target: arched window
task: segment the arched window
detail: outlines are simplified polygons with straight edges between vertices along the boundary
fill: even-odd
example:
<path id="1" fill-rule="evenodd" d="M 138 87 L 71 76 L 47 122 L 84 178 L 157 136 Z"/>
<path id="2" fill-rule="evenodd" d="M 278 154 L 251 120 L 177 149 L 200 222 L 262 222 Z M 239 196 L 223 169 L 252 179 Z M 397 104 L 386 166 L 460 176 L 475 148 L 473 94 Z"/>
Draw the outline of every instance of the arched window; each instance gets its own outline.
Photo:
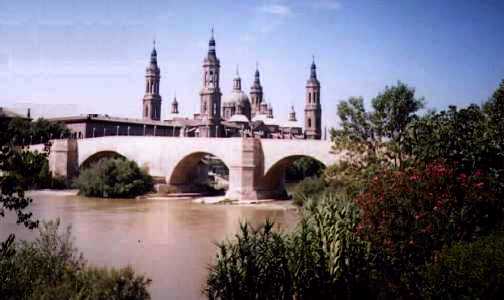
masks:
<path id="1" fill-rule="evenodd" d="M 145 106 L 145 117 L 148 117 L 149 115 L 149 111 L 148 106 Z"/>
<path id="2" fill-rule="evenodd" d="M 308 97 L 309 99 L 309 103 L 311 103 L 311 96 L 312 96 L 310 92 L 308 96 L 310 97 Z"/>
<path id="3" fill-rule="evenodd" d="M 308 127 L 311 128 L 312 127 L 311 122 L 311 118 L 308 118 Z"/>

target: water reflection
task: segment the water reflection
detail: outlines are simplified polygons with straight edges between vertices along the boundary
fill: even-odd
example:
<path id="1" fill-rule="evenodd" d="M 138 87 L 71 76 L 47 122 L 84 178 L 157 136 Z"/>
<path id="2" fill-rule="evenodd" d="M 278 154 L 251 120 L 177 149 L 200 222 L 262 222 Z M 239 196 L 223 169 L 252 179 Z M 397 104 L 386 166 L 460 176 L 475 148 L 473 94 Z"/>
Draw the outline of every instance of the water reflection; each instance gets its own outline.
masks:
<path id="1" fill-rule="evenodd" d="M 31 195 L 35 199 L 30 209 L 38 219 L 54 219 L 60 216 L 63 226 L 72 225 L 76 244 L 91 264 L 111 266 L 123 266 L 130 263 L 137 271 L 145 273 L 154 280 L 150 289 L 153 299 L 202 299 L 201 291 L 207 274 L 206 268 L 215 256 L 216 249 L 213 243 L 234 235 L 239 227 L 239 220 L 248 220 L 254 224 L 260 223 L 267 217 L 273 219 L 281 230 L 288 230 L 294 226 L 298 218 L 296 212 L 292 210 L 272 209 L 267 206 L 224 206 L 195 204 L 188 200 L 128 200 L 124 199 L 110 200 L 96 199 L 42 192 L 38 192 Z M 4 239 L 10 232 L 15 232 L 19 239 L 33 239 L 37 234 L 16 225 L 13 216 L 0 221 L 0 239 Z"/>

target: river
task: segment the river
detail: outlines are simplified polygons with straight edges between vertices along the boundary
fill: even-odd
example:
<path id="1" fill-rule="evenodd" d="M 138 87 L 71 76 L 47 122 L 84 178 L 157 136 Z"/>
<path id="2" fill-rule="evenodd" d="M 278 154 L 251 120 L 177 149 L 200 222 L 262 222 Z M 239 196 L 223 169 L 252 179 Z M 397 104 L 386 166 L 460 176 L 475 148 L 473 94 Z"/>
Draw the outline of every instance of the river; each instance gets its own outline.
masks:
<path id="1" fill-rule="evenodd" d="M 247 220 L 254 224 L 259 224 L 266 218 L 274 219 L 279 230 L 287 231 L 294 227 L 298 219 L 297 210 L 287 209 L 287 205 L 270 205 L 266 204 L 247 206 L 198 204 L 186 199 L 155 200 L 107 199 L 86 198 L 59 192 L 37 191 L 29 194 L 34 200 L 29 210 L 40 220 L 47 220 L 60 218 L 63 226 L 71 225 L 76 245 L 90 263 L 97 266 L 111 266 L 118 267 L 130 264 L 139 273 L 143 273 L 153 280 L 149 290 L 153 299 L 205 299 L 201 293 L 206 279 L 208 265 L 214 260 L 217 249 L 213 243 L 233 236 L 238 231 L 240 220 Z M 4 239 L 9 233 L 14 232 L 18 239 L 32 239 L 38 235 L 37 230 L 30 231 L 15 223 L 15 219 L 12 215 L 0 220 L 0 240 Z"/>

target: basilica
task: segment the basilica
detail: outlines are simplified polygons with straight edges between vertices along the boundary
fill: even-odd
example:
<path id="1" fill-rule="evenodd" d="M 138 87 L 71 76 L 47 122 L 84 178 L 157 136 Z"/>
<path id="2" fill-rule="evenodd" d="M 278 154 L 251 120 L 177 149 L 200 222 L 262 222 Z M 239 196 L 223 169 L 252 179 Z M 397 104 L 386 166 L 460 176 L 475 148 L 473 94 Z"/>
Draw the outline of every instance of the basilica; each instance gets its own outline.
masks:
<path id="1" fill-rule="evenodd" d="M 278 121 L 274 118 L 272 105 L 264 100 L 259 70 L 256 66 L 254 80 L 248 94 L 243 90 L 238 70 L 233 81 L 233 89 L 229 95 L 222 97 L 220 85 L 220 62 L 216 52 L 216 42 L 212 32 L 208 52 L 203 61 L 202 80 L 202 87 L 200 93 L 200 110 L 192 119 L 179 117 L 178 101 L 175 97 L 171 104 L 171 112 L 165 122 L 176 124 L 182 128 L 181 134 L 190 136 L 209 137 L 225 137 L 246 135 L 267 138 L 296 138 L 321 139 L 321 127 L 320 83 L 317 78 L 315 62 L 311 66 L 311 73 L 306 85 L 306 95 L 304 115 L 304 127 L 298 123 L 293 106 L 288 117 L 288 121 Z M 157 64 L 157 53 L 155 47 L 151 54 L 150 62 L 146 70 L 146 88 L 143 100 L 143 118 L 149 120 L 160 120 L 161 110 L 161 97 L 159 93 L 160 70 Z"/>
<path id="2" fill-rule="evenodd" d="M 311 65 L 310 76 L 306 83 L 306 91 L 304 109 L 304 126 L 297 120 L 296 113 L 292 106 L 286 122 L 274 117 L 272 104 L 265 101 L 258 67 L 256 66 L 254 80 L 248 94 L 242 90 L 242 85 L 238 70 L 233 81 L 233 89 L 229 95 L 222 97 L 220 85 L 220 61 L 217 56 L 216 49 L 216 42 L 212 31 L 208 52 L 204 58 L 202 68 L 202 87 L 199 94 L 200 100 L 200 110 L 189 117 L 180 115 L 178 102 L 175 96 L 171 103 L 170 112 L 166 118 L 162 121 L 162 98 L 160 94 L 160 86 L 161 72 L 157 60 L 157 51 L 154 45 L 146 71 L 145 80 L 145 92 L 142 102 L 143 111 L 141 119 L 121 118 L 105 115 L 93 114 L 81 116 L 56 118 L 55 121 L 64 122 L 73 133 L 76 138 L 86 138 L 113 135 L 144 135 L 194 137 L 249 137 L 291 139 L 322 139 L 321 122 L 320 83 L 317 78 L 315 61 Z"/>

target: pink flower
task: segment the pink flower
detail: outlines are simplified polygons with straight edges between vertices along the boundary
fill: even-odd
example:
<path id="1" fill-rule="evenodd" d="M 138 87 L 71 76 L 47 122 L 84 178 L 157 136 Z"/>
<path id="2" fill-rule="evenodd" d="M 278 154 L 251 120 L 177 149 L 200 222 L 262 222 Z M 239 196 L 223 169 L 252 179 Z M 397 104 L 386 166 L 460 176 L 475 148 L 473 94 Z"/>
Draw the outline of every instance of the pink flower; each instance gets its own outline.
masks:
<path id="1" fill-rule="evenodd" d="M 482 171 L 479 169 L 477 170 L 476 171 L 474 174 L 475 177 L 478 177 L 482 175 Z"/>
<path id="2" fill-rule="evenodd" d="M 483 182 L 479 182 L 475 184 L 475 187 L 479 189 L 481 189 L 484 185 L 484 183 Z"/>
<path id="3" fill-rule="evenodd" d="M 458 176 L 458 180 L 462 183 L 465 183 L 467 179 L 467 175 L 463 173 L 462 173 Z"/>
<path id="4" fill-rule="evenodd" d="M 419 176 L 415 175 L 411 175 L 409 179 L 412 181 L 418 181 L 419 180 Z"/>

